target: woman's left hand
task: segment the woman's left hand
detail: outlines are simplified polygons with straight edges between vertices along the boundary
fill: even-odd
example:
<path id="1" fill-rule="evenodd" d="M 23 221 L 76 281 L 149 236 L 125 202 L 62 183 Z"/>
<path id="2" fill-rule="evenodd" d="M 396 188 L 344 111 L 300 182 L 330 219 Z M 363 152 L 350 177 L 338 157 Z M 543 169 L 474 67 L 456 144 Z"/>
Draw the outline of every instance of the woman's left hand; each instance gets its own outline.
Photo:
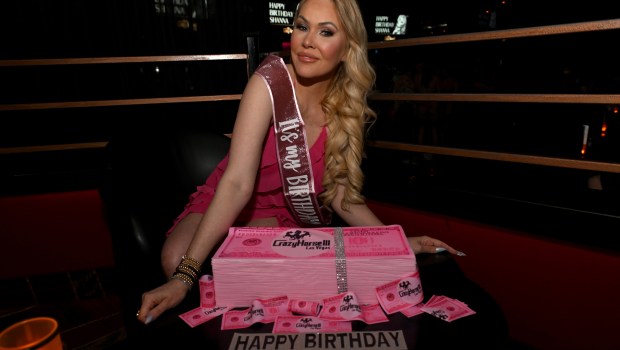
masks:
<path id="1" fill-rule="evenodd" d="M 424 253 L 436 253 L 446 251 L 459 256 L 466 256 L 466 254 L 453 248 L 447 244 L 440 240 L 427 236 L 417 236 L 415 237 L 408 237 L 409 243 L 413 250 L 415 254 Z"/>

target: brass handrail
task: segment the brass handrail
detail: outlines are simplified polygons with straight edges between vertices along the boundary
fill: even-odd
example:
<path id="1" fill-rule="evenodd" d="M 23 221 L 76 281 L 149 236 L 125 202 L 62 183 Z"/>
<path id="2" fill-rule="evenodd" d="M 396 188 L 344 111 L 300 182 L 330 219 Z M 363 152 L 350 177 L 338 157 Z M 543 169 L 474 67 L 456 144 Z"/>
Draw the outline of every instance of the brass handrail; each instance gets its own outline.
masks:
<path id="1" fill-rule="evenodd" d="M 179 97 L 150 98 L 138 99 L 101 100 L 89 101 L 58 102 L 42 103 L 35 103 L 13 104 L 0 105 L 0 111 L 16 110 L 34 110 L 49 109 L 72 108 L 99 107 L 138 105 L 167 104 L 176 103 L 205 102 L 236 100 L 241 100 L 241 94 L 232 94 L 228 95 L 213 95 L 201 96 Z"/>
<path id="2" fill-rule="evenodd" d="M 486 151 L 445 147 L 410 144 L 405 143 L 375 140 L 368 140 L 368 146 L 377 148 L 424 153 L 463 157 L 508 162 L 558 167 L 585 170 L 620 173 L 620 163 L 603 162 L 584 160 L 528 155 L 511 153 Z"/>
<path id="3" fill-rule="evenodd" d="M 436 36 L 400 39 L 391 41 L 369 42 L 368 48 L 373 49 L 492 40 L 611 30 L 620 29 L 620 19 L 605 20 L 533 27 Z M 382 93 L 378 92 L 368 97 L 373 100 L 389 100 L 473 102 L 551 103 L 620 104 L 620 95 L 612 94 L 492 94 L 488 93 L 472 94 L 420 94 Z M 491 152 L 395 143 L 387 141 L 369 141 L 369 146 L 373 147 L 486 159 L 580 169 L 619 172 L 620 165 L 607 163 Z M 188 55 L 82 58 L 0 60 L 0 67 L 97 64 L 194 61 L 248 59 L 248 54 L 224 54 L 222 55 Z M 42 103 L 8 104 L 0 105 L 0 111 L 118 106 L 198 102 L 208 102 L 240 99 L 242 95 L 218 95 L 204 96 L 106 100 L 96 101 L 77 101 Z M 106 142 L 63 145 L 49 145 L 25 147 L 0 148 L 0 154 L 48 151 L 68 149 L 104 147 Z"/>
<path id="4" fill-rule="evenodd" d="M 180 55 L 158 56 L 138 56 L 116 57 L 72 58 L 50 59 L 28 59 L 6 60 L 0 60 L 0 67 L 36 66 L 69 65 L 102 64 L 136 63 L 159 62 L 205 61 L 220 60 L 248 60 L 248 54 L 216 54 L 214 55 Z"/>
<path id="5" fill-rule="evenodd" d="M 605 20 L 543 26 L 512 29 L 496 30 L 491 31 L 457 34 L 451 34 L 425 37 L 407 38 L 387 41 L 371 42 L 367 45 L 369 49 L 377 49 L 414 46 L 438 44 L 445 44 L 465 42 L 495 40 L 564 34 L 580 33 L 587 32 L 620 29 L 620 19 Z"/>
<path id="6" fill-rule="evenodd" d="M 451 93 L 447 94 L 435 93 L 376 93 L 369 96 L 369 100 L 388 101 L 432 101 L 455 102 L 481 102 L 516 103 L 559 103 L 566 104 L 570 103 L 581 104 L 620 104 L 620 95 L 616 94 L 508 94 L 486 93 L 475 94 L 459 93 Z"/>

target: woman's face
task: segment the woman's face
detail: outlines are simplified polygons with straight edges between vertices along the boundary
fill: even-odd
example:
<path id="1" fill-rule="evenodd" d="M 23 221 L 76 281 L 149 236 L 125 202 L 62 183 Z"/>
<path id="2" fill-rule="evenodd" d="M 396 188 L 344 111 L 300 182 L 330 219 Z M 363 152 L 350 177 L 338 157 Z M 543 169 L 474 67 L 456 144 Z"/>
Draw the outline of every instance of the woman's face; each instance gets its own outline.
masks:
<path id="1" fill-rule="evenodd" d="M 345 57 L 347 46 L 347 39 L 342 25 L 339 20 L 333 0 L 307 0 L 299 10 L 299 14 L 295 23 L 295 28 L 291 36 L 291 58 L 298 78 L 313 79 L 329 79 L 334 73 L 338 65 Z"/>

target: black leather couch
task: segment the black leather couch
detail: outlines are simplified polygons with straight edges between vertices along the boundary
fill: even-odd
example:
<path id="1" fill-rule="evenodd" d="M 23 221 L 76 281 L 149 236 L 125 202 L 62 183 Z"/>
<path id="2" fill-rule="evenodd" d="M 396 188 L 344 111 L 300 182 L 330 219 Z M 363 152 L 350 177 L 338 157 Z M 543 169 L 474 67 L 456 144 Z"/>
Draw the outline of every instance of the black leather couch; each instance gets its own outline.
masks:
<path id="1" fill-rule="evenodd" d="M 158 128 L 146 130 L 135 129 L 126 130 L 112 138 L 107 147 L 100 191 L 106 214 L 113 246 L 116 271 L 120 285 L 118 292 L 122 303 L 123 315 L 128 337 L 141 332 L 143 325 L 138 322 L 135 315 L 140 306 L 142 293 L 166 282 L 160 263 L 160 252 L 167 231 L 188 200 L 188 196 L 205 180 L 229 149 L 230 139 L 221 133 L 206 129 L 164 125 Z"/>

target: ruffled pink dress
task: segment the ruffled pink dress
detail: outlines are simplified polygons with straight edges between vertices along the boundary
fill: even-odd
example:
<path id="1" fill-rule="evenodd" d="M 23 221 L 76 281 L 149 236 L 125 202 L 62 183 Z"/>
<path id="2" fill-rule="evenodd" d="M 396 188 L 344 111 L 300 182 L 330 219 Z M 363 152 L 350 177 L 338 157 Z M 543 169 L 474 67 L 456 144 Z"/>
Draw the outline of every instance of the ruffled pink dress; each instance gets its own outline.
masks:
<path id="1" fill-rule="evenodd" d="M 241 226 L 248 222 L 257 219 L 275 217 L 281 227 L 299 227 L 300 223 L 296 221 L 286 201 L 283 191 L 277 156 L 274 129 L 272 124 L 269 130 L 264 146 L 255 184 L 254 194 L 238 217 L 234 225 Z M 174 221 L 173 225 L 168 232 L 168 235 L 175 228 L 178 222 L 190 213 L 204 213 L 214 197 L 217 185 L 221 178 L 227 166 L 229 157 L 227 155 L 207 179 L 205 184 L 197 187 L 197 191 L 190 195 L 189 202 L 185 207 L 183 211 Z M 322 180 L 324 172 L 324 159 L 325 143 L 327 136 L 327 130 L 324 126 L 317 140 L 310 148 L 310 158 L 312 162 L 312 170 L 314 177 L 314 185 L 317 194 L 323 192 Z"/>

